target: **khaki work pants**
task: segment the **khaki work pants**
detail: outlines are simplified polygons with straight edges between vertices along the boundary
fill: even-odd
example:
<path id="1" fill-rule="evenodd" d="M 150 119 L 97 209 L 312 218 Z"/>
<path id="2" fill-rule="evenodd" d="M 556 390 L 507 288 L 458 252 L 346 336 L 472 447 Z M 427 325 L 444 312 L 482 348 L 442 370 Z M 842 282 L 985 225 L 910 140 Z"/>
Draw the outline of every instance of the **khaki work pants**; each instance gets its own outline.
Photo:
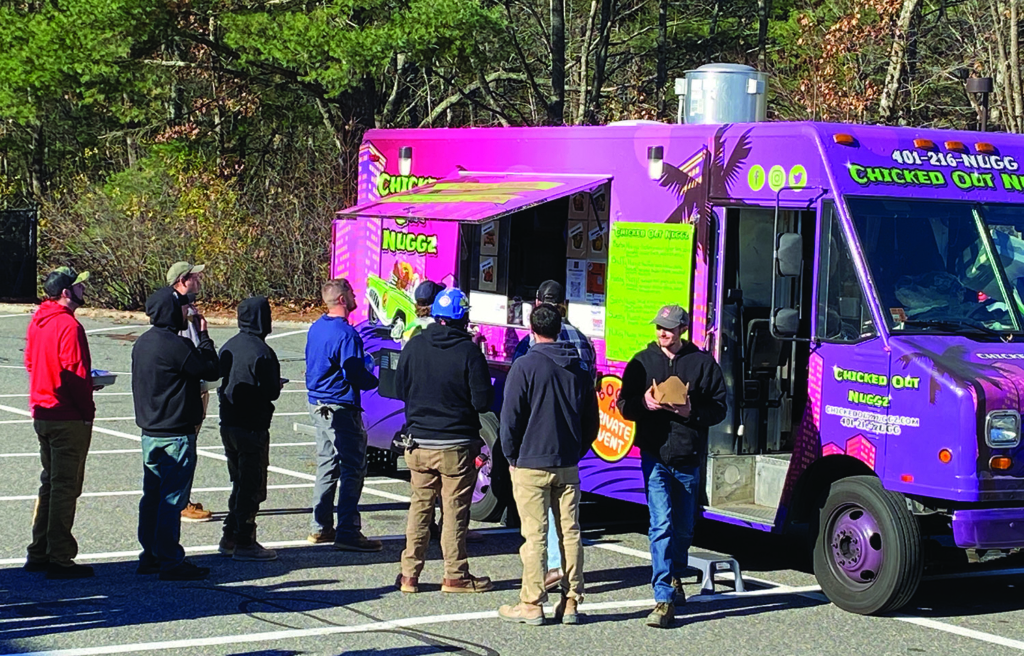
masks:
<path id="1" fill-rule="evenodd" d="M 582 600 L 584 587 L 583 574 L 584 558 L 578 520 L 578 510 L 581 494 L 578 466 L 570 467 L 537 469 L 515 468 L 512 476 L 513 492 L 521 522 L 521 533 L 525 541 L 519 552 L 524 567 L 520 598 L 523 603 L 540 604 L 548 600 L 544 585 L 547 549 L 556 547 L 547 543 L 549 508 L 555 520 L 565 575 L 562 580 L 562 593 L 578 602 Z"/>
<path id="2" fill-rule="evenodd" d="M 407 577 L 419 577 L 424 565 L 424 560 L 430 537 L 430 526 L 433 518 L 435 498 L 440 495 L 442 508 L 441 547 L 445 563 L 444 579 L 455 580 L 464 579 L 469 576 L 468 556 L 466 546 L 470 507 L 477 475 L 475 460 L 478 453 L 478 447 L 458 447 L 442 450 L 420 448 L 405 451 L 405 459 L 411 475 L 411 496 L 406 536 L 407 544 L 401 558 L 402 574 Z"/>
<path id="3" fill-rule="evenodd" d="M 27 560 L 31 563 L 52 563 L 69 566 L 78 552 L 78 545 L 72 533 L 78 499 L 82 492 L 85 463 L 91 440 L 91 422 L 80 421 L 50 421 L 35 419 L 34 426 L 39 441 L 42 466 L 40 485 L 33 518 L 32 541 L 27 550 Z"/>

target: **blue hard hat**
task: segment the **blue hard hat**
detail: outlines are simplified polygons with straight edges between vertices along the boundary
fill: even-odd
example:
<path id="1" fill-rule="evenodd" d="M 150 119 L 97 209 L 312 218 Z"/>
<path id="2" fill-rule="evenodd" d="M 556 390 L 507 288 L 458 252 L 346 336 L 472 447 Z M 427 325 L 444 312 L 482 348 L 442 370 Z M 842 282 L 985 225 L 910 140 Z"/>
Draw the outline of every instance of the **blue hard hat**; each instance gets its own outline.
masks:
<path id="1" fill-rule="evenodd" d="M 440 292 L 435 299 L 432 308 L 432 315 L 436 317 L 455 320 L 460 320 L 466 316 L 469 308 L 468 298 L 459 288 L 447 288 Z"/>

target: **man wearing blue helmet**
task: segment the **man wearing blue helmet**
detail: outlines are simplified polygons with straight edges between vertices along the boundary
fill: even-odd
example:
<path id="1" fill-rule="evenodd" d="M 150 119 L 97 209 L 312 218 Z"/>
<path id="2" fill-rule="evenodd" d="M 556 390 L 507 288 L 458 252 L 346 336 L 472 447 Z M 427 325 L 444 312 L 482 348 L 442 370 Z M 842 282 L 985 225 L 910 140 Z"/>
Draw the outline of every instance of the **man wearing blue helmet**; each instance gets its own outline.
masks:
<path id="1" fill-rule="evenodd" d="M 396 584 L 402 592 L 418 593 L 418 579 L 423 569 L 435 499 L 440 494 L 442 509 L 441 547 L 445 563 L 442 591 L 449 593 L 485 592 L 493 588 L 490 578 L 470 575 L 466 545 L 470 507 L 477 474 L 475 460 L 480 451 L 480 413 L 489 411 L 494 400 L 487 360 L 468 332 L 468 303 L 465 294 L 456 288 L 442 290 L 434 300 L 432 311 L 435 321 L 404 346 L 396 374 L 397 395 L 405 404 L 408 445 L 404 458 L 411 474 L 411 495 L 407 531 L 407 545 L 402 555 L 401 568 Z"/>

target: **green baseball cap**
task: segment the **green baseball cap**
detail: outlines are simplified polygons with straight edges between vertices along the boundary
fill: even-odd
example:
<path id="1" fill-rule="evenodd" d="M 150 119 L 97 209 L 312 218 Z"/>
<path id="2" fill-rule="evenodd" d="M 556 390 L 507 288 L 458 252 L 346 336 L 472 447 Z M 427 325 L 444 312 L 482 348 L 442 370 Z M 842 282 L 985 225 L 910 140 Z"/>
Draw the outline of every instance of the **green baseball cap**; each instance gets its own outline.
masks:
<path id="1" fill-rule="evenodd" d="M 64 290 L 68 289 L 77 284 L 84 283 L 89 279 L 90 275 L 88 271 L 78 273 L 71 267 L 64 266 L 56 269 L 47 276 L 43 284 L 43 288 L 48 297 L 53 298 L 59 297 Z"/>
<path id="2" fill-rule="evenodd" d="M 200 273 L 205 269 L 205 265 L 193 265 L 184 261 L 180 261 L 173 264 L 167 271 L 166 278 L 168 285 L 173 285 L 183 276 L 190 273 Z"/>

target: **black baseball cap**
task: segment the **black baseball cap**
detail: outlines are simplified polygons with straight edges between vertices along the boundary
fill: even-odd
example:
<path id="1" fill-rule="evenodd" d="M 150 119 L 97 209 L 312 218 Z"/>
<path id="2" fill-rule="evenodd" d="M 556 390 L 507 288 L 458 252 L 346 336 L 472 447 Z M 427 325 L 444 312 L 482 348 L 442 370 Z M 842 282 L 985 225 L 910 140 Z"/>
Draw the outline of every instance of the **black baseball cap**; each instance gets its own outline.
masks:
<path id="1" fill-rule="evenodd" d="M 689 327 L 690 319 L 688 312 L 679 305 L 666 305 L 661 308 L 651 323 L 661 328 L 669 330 L 673 330 L 680 327 L 685 329 Z"/>
<path id="2" fill-rule="evenodd" d="M 536 300 L 543 303 L 560 304 L 565 302 L 565 291 L 562 284 L 554 280 L 546 280 L 538 288 L 536 296 Z"/>
<path id="3" fill-rule="evenodd" d="M 69 289 L 77 284 L 86 282 L 91 275 L 87 271 L 80 274 L 70 267 L 58 267 L 48 275 L 43 283 L 43 289 L 47 297 L 55 299 L 59 297 L 65 289 Z"/>
<path id="4" fill-rule="evenodd" d="M 414 291 L 414 299 L 417 304 L 421 306 L 428 307 L 432 305 L 436 297 L 445 287 L 441 284 L 428 280 L 418 285 Z"/>

